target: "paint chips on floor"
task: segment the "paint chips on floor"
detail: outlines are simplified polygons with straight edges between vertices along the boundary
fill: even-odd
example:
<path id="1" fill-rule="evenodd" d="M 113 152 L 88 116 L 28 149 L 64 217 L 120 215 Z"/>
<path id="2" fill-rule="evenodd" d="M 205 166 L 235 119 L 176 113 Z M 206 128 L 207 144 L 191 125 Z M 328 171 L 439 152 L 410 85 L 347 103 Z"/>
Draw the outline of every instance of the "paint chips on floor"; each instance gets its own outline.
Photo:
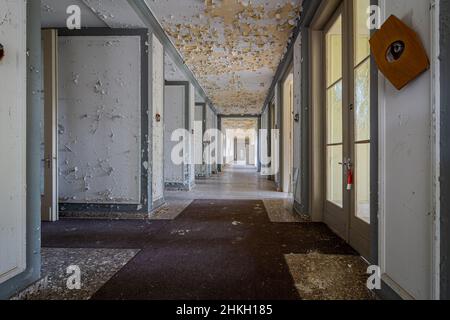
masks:
<path id="1" fill-rule="evenodd" d="M 163 206 L 152 213 L 150 217 L 150 220 L 172 220 L 174 219 L 186 209 L 192 202 L 192 200 L 180 200 L 170 199 L 172 200 L 167 200 L 167 203 Z"/>
<path id="2" fill-rule="evenodd" d="M 359 256 L 331 255 L 327 255 L 316 253 L 308 254 L 294 254 L 284 255 L 299 294 L 303 300 L 371 300 L 373 297 L 367 288 L 366 284 L 368 276 L 366 273 L 367 269 L 367 265 Z"/>
<path id="3" fill-rule="evenodd" d="M 306 222 L 310 222 L 309 217 L 300 215 L 295 212 L 293 208 L 293 200 L 287 199 L 277 199 L 275 200 L 264 200 L 264 205 L 268 214 L 270 221 L 276 223 L 287 223 Z"/>
<path id="4" fill-rule="evenodd" d="M 17 300 L 87 300 L 110 279 L 115 274 L 127 264 L 140 250 L 106 249 L 77 249 L 55 248 L 42 248 L 42 276 L 44 280 L 40 283 L 39 288 L 35 288 L 31 287 L 13 299 Z M 67 285 L 68 281 L 75 278 L 70 278 L 74 273 L 75 268 L 79 268 L 80 273 L 81 285 L 81 289 L 69 289 Z"/>

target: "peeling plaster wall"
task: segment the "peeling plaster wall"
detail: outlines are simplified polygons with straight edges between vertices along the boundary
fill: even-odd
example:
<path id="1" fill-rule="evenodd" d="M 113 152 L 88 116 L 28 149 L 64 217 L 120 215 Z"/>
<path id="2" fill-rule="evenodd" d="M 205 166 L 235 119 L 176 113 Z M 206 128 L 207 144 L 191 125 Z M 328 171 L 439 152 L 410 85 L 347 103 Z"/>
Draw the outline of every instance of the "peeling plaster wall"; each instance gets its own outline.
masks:
<path id="1" fill-rule="evenodd" d="M 152 80 L 150 89 L 152 93 L 153 115 L 153 159 L 152 163 L 153 167 L 152 191 L 153 195 L 152 199 L 154 204 L 163 201 L 164 195 L 164 123 L 165 119 L 164 114 L 164 47 L 154 34 L 152 37 L 152 46 L 150 51 L 151 61 L 152 61 L 151 68 Z M 157 114 L 161 115 L 161 120 L 158 122 L 156 118 Z"/>
<path id="2" fill-rule="evenodd" d="M 381 74 L 379 83 L 380 135 L 380 255 L 383 276 L 389 278 L 389 283 L 400 294 L 406 294 L 417 299 L 431 299 L 432 225 L 433 221 L 431 203 L 431 142 L 430 138 L 432 118 L 431 109 L 431 72 L 427 71 L 401 91 L 396 90 Z M 384 14 L 386 18 L 393 14 L 397 16 L 417 32 L 430 56 L 431 52 L 430 5 L 429 1 L 417 0 L 382 1 L 385 10 Z"/>
<path id="3" fill-rule="evenodd" d="M 61 203 L 101 204 L 116 203 L 137 204 L 141 203 L 141 91 L 141 50 L 139 37 L 90 37 L 60 37 L 59 44 L 59 129 L 59 194 Z"/>

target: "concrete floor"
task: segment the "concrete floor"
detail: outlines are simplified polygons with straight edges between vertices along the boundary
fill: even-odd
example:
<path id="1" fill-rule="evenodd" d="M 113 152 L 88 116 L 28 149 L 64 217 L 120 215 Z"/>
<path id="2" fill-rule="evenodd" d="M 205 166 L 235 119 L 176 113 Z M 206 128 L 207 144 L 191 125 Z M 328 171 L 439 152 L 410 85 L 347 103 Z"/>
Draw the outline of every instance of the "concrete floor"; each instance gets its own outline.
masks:
<path id="1" fill-rule="evenodd" d="M 288 194 L 277 192 L 275 184 L 271 181 L 257 173 L 257 168 L 249 166 L 233 166 L 229 165 L 224 167 L 222 172 L 212 177 L 203 179 L 196 179 L 196 185 L 191 192 L 169 191 L 165 193 L 166 200 L 179 199 L 188 199 L 192 200 L 199 199 L 220 199 L 226 200 L 240 199 L 251 200 L 286 199 L 290 198 Z"/>
<path id="2" fill-rule="evenodd" d="M 367 265 L 354 251 L 323 224 L 310 223 L 308 218 L 294 213 L 292 200 L 289 195 L 276 192 L 274 183 L 260 176 L 253 167 L 226 167 L 220 175 L 197 181 L 196 187 L 191 192 L 166 192 L 167 204 L 154 212 L 151 216 L 136 220 L 63 219 L 57 223 L 43 225 L 43 276 L 45 281 L 35 288 L 30 288 L 15 298 L 36 300 L 47 299 L 214 299 L 309 299 L 313 300 L 364 299 L 372 298 L 365 285 Z M 66 289 L 66 267 L 73 264 L 80 265 L 83 272 L 83 290 L 75 291 Z M 220 268 L 228 265 L 226 282 Z"/>

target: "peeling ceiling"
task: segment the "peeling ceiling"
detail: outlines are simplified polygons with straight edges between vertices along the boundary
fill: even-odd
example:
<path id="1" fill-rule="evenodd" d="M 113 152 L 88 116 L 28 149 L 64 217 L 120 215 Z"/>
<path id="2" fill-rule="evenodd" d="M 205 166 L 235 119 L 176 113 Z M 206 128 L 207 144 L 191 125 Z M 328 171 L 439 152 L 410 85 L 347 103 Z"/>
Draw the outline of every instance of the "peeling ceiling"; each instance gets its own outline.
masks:
<path id="1" fill-rule="evenodd" d="M 259 114 L 262 108 L 276 70 L 284 54 L 301 11 L 301 0 L 281 0 L 277 1 L 259 0 L 147 0 L 147 2 L 174 43 L 216 107 L 221 114 Z"/>

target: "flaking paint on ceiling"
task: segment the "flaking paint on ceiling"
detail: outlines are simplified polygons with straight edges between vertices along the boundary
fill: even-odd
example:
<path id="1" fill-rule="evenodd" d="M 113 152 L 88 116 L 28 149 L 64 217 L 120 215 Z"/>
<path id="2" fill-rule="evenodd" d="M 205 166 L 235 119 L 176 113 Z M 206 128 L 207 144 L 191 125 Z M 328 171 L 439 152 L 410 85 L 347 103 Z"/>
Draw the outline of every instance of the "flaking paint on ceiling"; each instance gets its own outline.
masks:
<path id="1" fill-rule="evenodd" d="M 154 0 L 146 0 L 154 12 L 191 69 L 220 113 L 225 114 L 259 114 L 262 108 L 276 70 L 284 54 L 301 11 L 301 0 L 281 0 L 277 1 L 251 0 L 168 0 L 164 1 Z"/>

